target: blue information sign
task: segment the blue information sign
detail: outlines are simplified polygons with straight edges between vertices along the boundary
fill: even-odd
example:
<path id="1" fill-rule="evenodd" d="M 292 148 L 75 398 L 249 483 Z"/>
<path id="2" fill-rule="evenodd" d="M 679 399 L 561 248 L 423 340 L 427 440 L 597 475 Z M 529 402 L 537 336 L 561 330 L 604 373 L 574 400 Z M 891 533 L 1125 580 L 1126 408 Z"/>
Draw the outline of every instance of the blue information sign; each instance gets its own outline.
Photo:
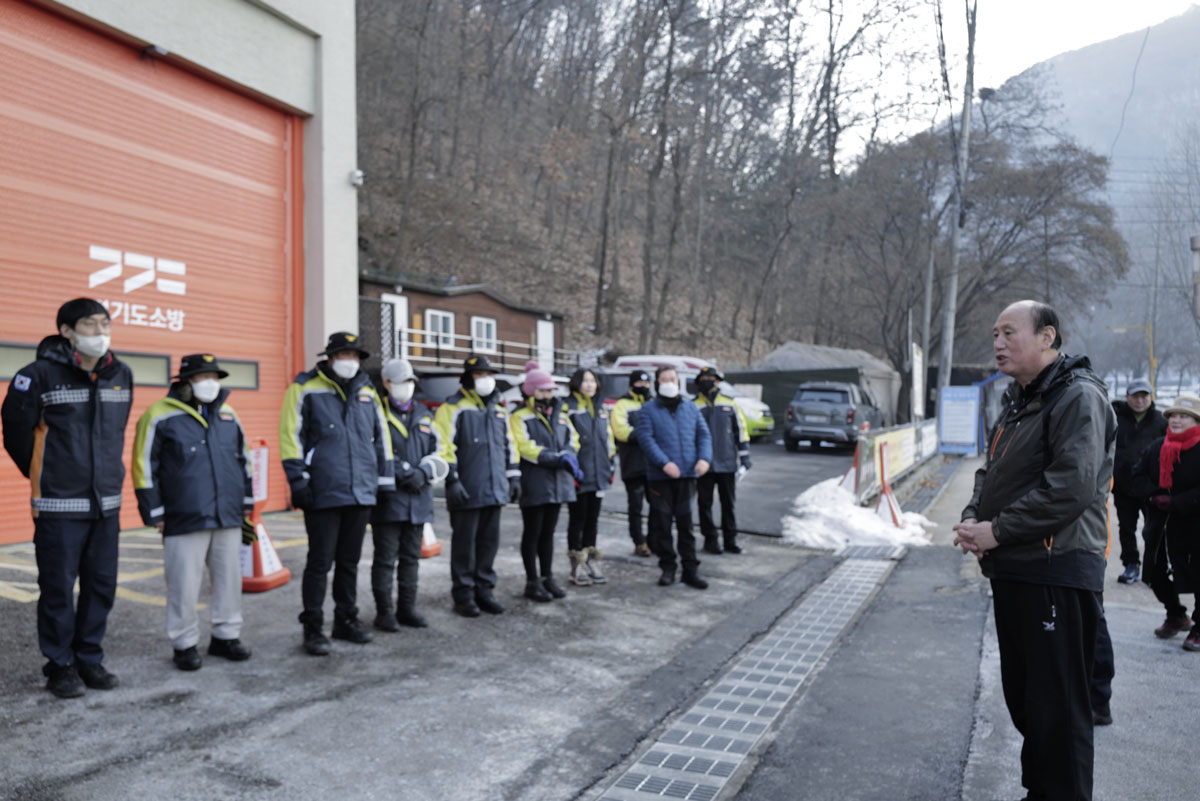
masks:
<path id="1" fill-rule="evenodd" d="M 982 397 L 981 387 L 975 386 L 952 386 L 941 389 L 939 397 L 938 415 L 940 451 L 944 453 L 975 454 L 979 449 L 980 414 Z"/>

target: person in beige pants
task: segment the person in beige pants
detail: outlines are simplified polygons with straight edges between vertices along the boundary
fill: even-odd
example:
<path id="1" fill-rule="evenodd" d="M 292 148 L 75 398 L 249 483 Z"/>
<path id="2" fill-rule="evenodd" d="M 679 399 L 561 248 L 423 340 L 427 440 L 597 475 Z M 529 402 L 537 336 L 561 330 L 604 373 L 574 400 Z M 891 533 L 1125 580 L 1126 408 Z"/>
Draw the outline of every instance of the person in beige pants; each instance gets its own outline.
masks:
<path id="1" fill-rule="evenodd" d="M 250 658 L 250 650 L 241 643 L 241 551 L 244 519 L 253 503 L 245 434 L 220 380 L 227 376 L 211 353 L 185 356 L 167 396 L 152 404 L 139 420 L 134 446 L 133 477 L 141 518 L 163 534 L 164 569 L 167 588 L 166 628 L 174 651 L 173 661 L 181 671 L 201 668 L 197 606 L 202 578 L 207 566 L 212 586 L 210 655 L 238 661 Z M 246 525 L 247 537 L 253 538 L 253 527 Z"/>

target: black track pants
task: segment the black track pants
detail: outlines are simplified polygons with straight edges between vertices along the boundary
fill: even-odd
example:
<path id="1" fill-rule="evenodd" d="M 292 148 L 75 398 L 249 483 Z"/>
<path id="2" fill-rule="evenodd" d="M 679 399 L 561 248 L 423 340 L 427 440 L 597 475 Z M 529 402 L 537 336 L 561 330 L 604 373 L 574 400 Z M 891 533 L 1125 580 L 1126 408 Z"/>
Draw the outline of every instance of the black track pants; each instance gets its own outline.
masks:
<path id="1" fill-rule="evenodd" d="M 1093 724 L 1090 692 L 1101 605 L 1099 594 L 1085 590 L 998 580 L 991 580 L 1004 695 L 1014 725 L 1024 738 L 1021 755 L 1022 783 L 1030 798 L 1056 801 L 1091 801 L 1093 776 Z"/>

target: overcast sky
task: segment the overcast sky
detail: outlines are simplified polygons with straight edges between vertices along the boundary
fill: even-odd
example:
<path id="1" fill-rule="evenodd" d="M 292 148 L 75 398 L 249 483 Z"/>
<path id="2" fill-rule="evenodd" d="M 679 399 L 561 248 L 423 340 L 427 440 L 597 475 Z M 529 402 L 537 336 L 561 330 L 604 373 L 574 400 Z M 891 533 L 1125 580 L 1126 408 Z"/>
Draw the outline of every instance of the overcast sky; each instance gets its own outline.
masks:
<path id="1" fill-rule="evenodd" d="M 1034 64 L 1058 54 L 1154 25 L 1189 9 L 1196 0 L 979 0 L 977 32 L 976 87 L 996 86 Z M 948 30 L 959 34 L 947 44 L 965 55 L 964 0 L 942 0 Z"/>

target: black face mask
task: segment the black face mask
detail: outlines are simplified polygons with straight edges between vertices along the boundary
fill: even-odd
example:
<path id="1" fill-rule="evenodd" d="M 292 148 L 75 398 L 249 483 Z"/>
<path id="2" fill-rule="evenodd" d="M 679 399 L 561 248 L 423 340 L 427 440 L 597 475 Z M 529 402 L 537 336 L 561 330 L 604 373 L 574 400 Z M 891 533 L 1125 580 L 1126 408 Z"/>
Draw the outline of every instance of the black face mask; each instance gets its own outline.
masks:
<path id="1" fill-rule="evenodd" d="M 554 404 L 553 400 L 549 400 L 543 401 L 539 400 L 535 400 L 535 408 L 543 417 L 550 418 L 554 409 Z"/>
<path id="2" fill-rule="evenodd" d="M 707 380 L 703 381 L 697 381 L 697 387 L 700 392 L 706 395 L 712 394 L 716 387 L 716 382 Z"/>
<path id="3" fill-rule="evenodd" d="M 631 386 L 629 391 L 634 395 L 644 399 L 648 397 L 649 391 L 647 387 Z"/>

